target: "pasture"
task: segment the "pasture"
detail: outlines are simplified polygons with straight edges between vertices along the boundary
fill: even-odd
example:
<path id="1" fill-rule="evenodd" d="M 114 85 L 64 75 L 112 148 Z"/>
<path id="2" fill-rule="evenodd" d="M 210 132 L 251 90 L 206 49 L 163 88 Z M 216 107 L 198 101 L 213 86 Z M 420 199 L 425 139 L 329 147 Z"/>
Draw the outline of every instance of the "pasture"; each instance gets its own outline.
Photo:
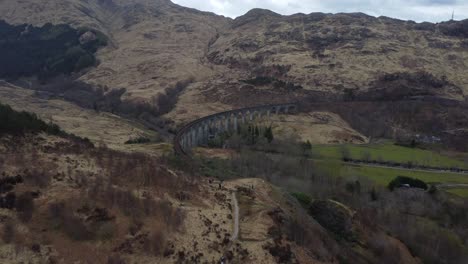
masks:
<path id="1" fill-rule="evenodd" d="M 343 152 L 347 152 L 351 159 L 387 161 L 402 163 L 406 163 L 410 162 L 416 165 L 423 165 L 433 167 L 443 167 L 448 168 L 453 167 L 464 168 L 468 168 L 468 154 L 464 153 L 457 153 L 452 156 L 446 155 L 445 153 L 416 148 L 412 148 L 395 145 L 390 141 L 383 141 L 385 142 L 360 145 L 349 144 L 339 145 L 313 145 L 312 150 L 313 156 L 319 159 L 329 159 L 340 160 L 343 156 Z"/>

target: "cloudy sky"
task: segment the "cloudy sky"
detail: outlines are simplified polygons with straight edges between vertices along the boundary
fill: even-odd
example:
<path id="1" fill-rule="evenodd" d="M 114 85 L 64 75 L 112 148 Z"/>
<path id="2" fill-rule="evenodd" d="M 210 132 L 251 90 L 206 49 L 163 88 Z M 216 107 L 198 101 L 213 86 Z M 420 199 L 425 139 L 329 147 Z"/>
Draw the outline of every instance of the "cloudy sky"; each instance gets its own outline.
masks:
<path id="1" fill-rule="evenodd" d="M 205 11 L 210 11 L 222 15 L 234 18 L 244 14 L 249 10 L 253 8 L 262 8 L 269 9 L 278 13 L 287 15 L 297 13 L 325 12 L 326 13 L 349 12 L 363 12 L 375 16 L 381 16 L 381 15 L 408 20 L 413 20 L 419 22 L 425 21 L 438 22 L 451 19 L 452 11 L 455 11 L 455 19 L 459 20 L 468 18 L 468 0 L 171 0 L 175 3 Z"/>

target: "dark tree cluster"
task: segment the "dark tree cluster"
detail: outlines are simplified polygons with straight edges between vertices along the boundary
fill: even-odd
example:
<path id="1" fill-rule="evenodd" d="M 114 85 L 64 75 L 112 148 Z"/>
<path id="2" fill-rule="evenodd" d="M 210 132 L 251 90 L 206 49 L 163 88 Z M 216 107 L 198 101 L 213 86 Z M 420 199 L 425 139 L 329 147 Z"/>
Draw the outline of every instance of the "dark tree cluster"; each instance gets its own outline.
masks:
<path id="1" fill-rule="evenodd" d="M 151 142 L 151 139 L 150 139 L 146 137 L 136 137 L 138 138 L 133 138 L 126 141 L 125 144 L 142 144 Z"/>
<path id="2" fill-rule="evenodd" d="M 20 77 L 37 75 L 42 80 L 61 74 L 68 74 L 92 66 L 96 64 L 96 59 L 94 55 L 98 48 L 107 44 L 107 38 L 101 33 L 97 31 L 84 28 L 75 29 L 67 25 L 53 25 L 49 23 L 41 27 L 36 27 L 24 24 L 15 26 L 2 21 L 0 21 L 0 67 L 0 78 L 16 79 Z M 87 35 L 87 39 L 82 38 Z"/>
<path id="3" fill-rule="evenodd" d="M 21 183 L 23 182 L 23 178 L 19 175 L 15 176 L 4 176 L 1 178 L 0 179 L 0 193 L 4 193 L 8 192 L 12 190 L 16 184 Z"/>
<path id="4" fill-rule="evenodd" d="M 404 186 L 408 186 L 411 188 L 418 188 L 426 190 L 428 189 L 428 187 L 426 183 L 418 179 L 414 179 L 409 177 L 401 176 L 397 176 L 396 178 L 391 181 L 388 185 L 388 188 L 393 191 L 395 189 Z"/>
<path id="5" fill-rule="evenodd" d="M 194 78 L 189 78 L 182 81 L 177 82 L 173 87 L 166 88 L 164 93 L 161 93 L 154 97 L 153 98 L 153 109 L 155 109 L 156 115 L 159 116 L 170 112 L 175 106 L 178 100 L 179 96 L 194 80 Z"/>
<path id="6" fill-rule="evenodd" d="M 267 127 L 261 127 L 248 125 L 246 130 L 245 128 L 239 127 L 238 131 L 237 131 L 240 136 L 241 134 L 241 138 L 245 140 L 247 144 L 256 144 L 260 138 L 261 134 L 270 144 L 273 141 L 274 137 L 273 133 L 272 128 L 271 126 Z"/>
<path id="7" fill-rule="evenodd" d="M 7 134 L 18 135 L 22 135 L 26 133 L 33 133 L 46 132 L 53 135 L 58 135 L 64 133 L 57 125 L 44 122 L 40 119 L 34 114 L 26 112 L 17 112 L 7 105 L 0 104 L 0 135 Z"/>
<path id="8" fill-rule="evenodd" d="M 50 80 L 47 84 L 36 84 L 34 87 L 38 96 L 53 97 L 58 97 L 74 103 L 81 107 L 94 110 L 97 112 L 109 112 L 131 118 L 137 118 L 144 122 L 145 125 L 151 128 L 155 126 L 161 126 L 161 122 L 160 116 L 171 111 L 175 106 L 181 93 L 193 82 L 193 77 L 179 82 L 165 89 L 164 93 L 160 93 L 149 101 L 142 102 L 138 101 L 123 100 L 122 96 L 128 91 L 124 88 L 116 89 L 112 89 L 106 86 L 96 86 L 80 81 L 74 80 L 68 76 L 60 76 Z"/>
<path id="9" fill-rule="evenodd" d="M 28 133 L 35 134 L 43 132 L 52 135 L 64 137 L 74 140 L 77 142 L 83 143 L 92 147 L 94 145 L 86 138 L 82 138 L 75 135 L 64 132 L 58 125 L 51 123 L 47 123 L 40 119 L 33 113 L 26 112 L 24 111 L 20 112 L 13 110 L 10 106 L 6 105 L 0 103 L 0 137 L 4 135 L 23 136 Z"/>

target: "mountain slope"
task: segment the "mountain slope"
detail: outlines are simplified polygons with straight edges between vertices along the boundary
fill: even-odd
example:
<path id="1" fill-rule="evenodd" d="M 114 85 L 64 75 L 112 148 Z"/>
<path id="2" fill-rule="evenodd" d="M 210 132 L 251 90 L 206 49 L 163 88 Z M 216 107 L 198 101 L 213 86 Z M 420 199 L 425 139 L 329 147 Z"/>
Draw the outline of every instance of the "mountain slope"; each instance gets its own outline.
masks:
<path id="1" fill-rule="evenodd" d="M 19 24 L 26 23 L 36 25 L 41 25 L 47 23 L 66 23 L 76 27 L 86 26 L 100 30 L 110 37 L 111 45 L 100 52 L 99 57 L 101 64 L 80 78 L 89 82 L 110 86 L 114 88 L 125 88 L 130 91 L 132 97 L 148 98 L 163 90 L 167 85 L 192 76 L 202 78 L 211 74 L 211 70 L 202 63 L 209 42 L 216 36 L 217 32 L 226 27 L 229 20 L 223 17 L 178 6 L 168 1 L 147 1 L 143 0 L 127 1 L 101 0 L 80 1 L 74 0 L 58 1 L 40 0 L 42 1 L 0 1 L 0 18 L 10 23 Z"/>
<path id="2" fill-rule="evenodd" d="M 468 91 L 468 79 L 465 74 L 468 55 L 468 39 L 464 36 L 448 36 L 444 30 L 448 25 L 437 25 L 430 24 L 426 26 L 409 21 L 403 21 L 382 17 L 377 18 L 358 13 L 329 15 L 318 13 L 303 15 L 283 16 L 264 10 L 253 10 L 245 15 L 234 20 L 229 31 L 225 32 L 213 45 L 208 56 L 213 63 L 227 65 L 242 72 L 245 77 L 268 76 L 291 82 L 308 90 L 317 90 L 335 93 L 343 93 L 345 89 L 367 90 L 377 88 L 375 82 L 387 74 L 401 72 L 415 73 L 420 71 L 429 73 L 438 79 L 445 79 L 449 82 L 436 92 L 437 95 L 460 100 Z"/>
<path id="3" fill-rule="evenodd" d="M 76 27 L 84 26 L 98 29 L 110 36 L 111 45 L 99 53 L 100 65 L 80 78 L 86 81 L 106 85 L 115 88 L 127 88 L 129 98 L 148 98 L 160 91 L 169 84 L 192 76 L 209 88 L 224 91 L 223 96 L 233 92 L 231 83 L 241 86 L 240 80 L 262 76 L 270 77 L 291 83 L 306 90 L 326 91 L 335 94 L 343 94 L 346 89 L 366 90 L 378 88 L 379 80 L 389 74 L 404 72 L 412 73 L 426 72 L 438 80 L 447 80 L 447 84 L 433 94 L 462 101 L 468 90 L 468 78 L 464 73 L 468 56 L 467 22 L 449 22 L 438 24 L 424 23 L 420 24 L 383 17 L 377 18 L 358 13 L 333 15 L 318 13 L 283 16 L 267 10 L 255 9 L 234 20 L 179 6 L 165 0 L 153 1 L 142 0 L 124 1 L 113 0 L 65 1 L 32 1 L 24 0 L 13 3 L 9 1 L 0 1 L 0 17 L 10 23 L 30 23 L 36 25 L 47 23 L 66 23 Z"/>
<path id="4" fill-rule="evenodd" d="M 100 64 L 81 75 L 80 79 L 89 83 L 107 86 L 112 89 L 125 88 L 124 100 L 145 101 L 157 106 L 158 102 L 152 98 L 179 81 L 195 78 L 192 84 L 176 94 L 176 107 L 165 116 L 179 124 L 201 116 L 231 108 L 276 102 L 298 101 L 306 105 L 305 111 L 311 111 L 310 105 L 316 101 L 341 103 L 345 101 L 391 101 L 381 112 L 379 102 L 365 112 L 380 114 L 372 120 L 367 116 L 359 117 L 374 125 L 379 117 L 385 124 L 380 130 L 405 127 L 407 116 L 390 116 L 393 102 L 424 99 L 436 100 L 440 105 L 429 110 L 435 113 L 429 115 L 413 102 L 408 104 L 423 116 L 437 116 L 444 125 L 429 129 L 419 129 L 427 124 L 406 128 L 408 134 L 416 132 L 431 134 L 447 131 L 463 131 L 468 125 L 466 118 L 457 116 L 459 104 L 463 104 L 468 92 L 468 77 L 465 73 L 468 61 L 468 20 L 443 22 L 438 24 L 404 21 L 383 17 L 376 18 L 359 13 L 347 14 L 326 14 L 318 13 L 283 16 L 267 10 L 255 9 L 234 20 L 176 5 L 169 1 L 132 0 L 40 1 L 22 0 L 14 4 L 10 1 L 0 1 L 0 17 L 10 23 L 30 23 L 37 25 L 48 23 L 68 23 L 76 27 L 85 26 L 98 29 L 109 36 L 111 44 L 97 53 Z M 323 111 L 331 111 L 341 115 L 351 112 L 333 109 L 338 104 L 329 104 Z M 450 101 L 458 109 L 448 110 L 441 99 Z M 360 129 L 362 125 L 347 118 L 347 122 L 355 129 Z M 361 103 L 351 108 L 360 113 Z"/>

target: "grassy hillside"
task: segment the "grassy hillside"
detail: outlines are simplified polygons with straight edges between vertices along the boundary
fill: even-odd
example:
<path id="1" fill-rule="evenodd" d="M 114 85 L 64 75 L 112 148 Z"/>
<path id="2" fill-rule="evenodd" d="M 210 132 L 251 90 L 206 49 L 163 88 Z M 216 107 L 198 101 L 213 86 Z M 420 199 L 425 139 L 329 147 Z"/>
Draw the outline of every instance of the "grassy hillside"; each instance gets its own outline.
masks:
<path id="1" fill-rule="evenodd" d="M 458 196 L 468 198 L 468 188 L 455 188 L 453 189 L 449 189 L 448 192 L 458 195 Z"/>

